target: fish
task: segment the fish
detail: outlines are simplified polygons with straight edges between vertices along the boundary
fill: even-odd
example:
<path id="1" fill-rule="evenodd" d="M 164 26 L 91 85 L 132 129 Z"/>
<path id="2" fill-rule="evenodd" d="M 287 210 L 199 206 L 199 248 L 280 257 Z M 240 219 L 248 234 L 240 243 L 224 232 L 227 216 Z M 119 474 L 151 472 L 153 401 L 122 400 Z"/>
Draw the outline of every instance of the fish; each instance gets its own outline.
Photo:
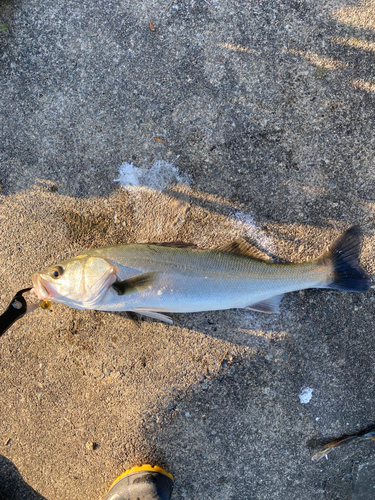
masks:
<path id="1" fill-rule="evenodd" d="M 323 446 L 319 451 L 312 456 L 312 461 L 318 461 L 329 453 L 334 449 L 345 445 L 350 443 L 362 441 L 367 440 L 371 440 L 375 441 L 375 428 L 367 432 L 361 432 L 356 434 L 343 437 L 332 441 Z"/>
<path id="2" fill-rule="evenodd" d="M 346 230 L 320 257 L 301 263 L 276 263 L 266 254 L 243 239 L 239 239 L 218 248 L 209 250 L 201 249 L 192 244 L 182 242 L 127 244 L 90 249 L 74 257 L 44 269 L 32 275 L 33 293 L 39 300 L 62 303 L 77 309 L 91 309 L 105 311 L 131 311 L 172 324 L 172 319 L 165 313 L 184 313 L 242 308 L 268 313 L 279 313 L 279 302 L 285 293 L 312 288 L 321 288 L 363 293 L 369 291 L 371 279 L 359 263 L 361 232 L 357 225 Z"/>

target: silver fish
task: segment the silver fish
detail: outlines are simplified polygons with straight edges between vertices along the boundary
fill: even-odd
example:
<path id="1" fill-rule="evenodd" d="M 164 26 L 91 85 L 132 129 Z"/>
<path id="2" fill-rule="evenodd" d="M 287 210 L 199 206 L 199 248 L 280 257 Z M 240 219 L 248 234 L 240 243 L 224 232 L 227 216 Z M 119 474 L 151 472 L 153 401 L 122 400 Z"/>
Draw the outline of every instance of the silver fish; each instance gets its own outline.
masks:
<path id="1" fill-rule="evenodd" d="M 268 313 L 278 312 L 279 303 L 284 293 L 311 288 L 325 288 L 358 292 L 367 292 L 370 286 L 370 278 L 360 266 L 358 260 L 360 249 L 360 231 L 358 227 L 352 227 L 336 240 L 331 247 L 318 258 L 303 263 L 291 264 L 277 264 L 245 241 L 239 240 L 214 250 L 201 250 L 189 244 L 130 244 L 92 249 L 72 258 L 33 274 L 34 294 L 41 300 L 49 300 L 66 304 L 77 309 L 91 309 L 107 311 L 131 311 L 170 323 L 173 321 L 163 313 L 180 313 L 237 308 L 247 308 Z"/>

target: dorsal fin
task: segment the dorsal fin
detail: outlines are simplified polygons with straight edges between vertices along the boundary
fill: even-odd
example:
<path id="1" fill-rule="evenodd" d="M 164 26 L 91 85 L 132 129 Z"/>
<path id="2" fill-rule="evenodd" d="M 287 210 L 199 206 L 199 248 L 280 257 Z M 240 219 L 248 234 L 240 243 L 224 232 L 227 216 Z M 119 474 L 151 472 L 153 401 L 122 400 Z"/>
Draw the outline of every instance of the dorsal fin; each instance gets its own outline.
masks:
<path id="1" fill-rule="evenodd" d="M 181 241 L 174 241 L 170 242 L 155 242 L 149 243 L 147 244 L 153 245 L 169 247 L 176 248 L 193 248 L 197 249 L 198 248 L 195 244 Z"/>
<path id="2" fill-rule="evenodd" d="M 228 253 L 249 257 L 269 263 L 273 263 L 273 259 L 253 245 L 241 238 L 238 238 L 232 242 L 219 247 L 217 250 Z"/>

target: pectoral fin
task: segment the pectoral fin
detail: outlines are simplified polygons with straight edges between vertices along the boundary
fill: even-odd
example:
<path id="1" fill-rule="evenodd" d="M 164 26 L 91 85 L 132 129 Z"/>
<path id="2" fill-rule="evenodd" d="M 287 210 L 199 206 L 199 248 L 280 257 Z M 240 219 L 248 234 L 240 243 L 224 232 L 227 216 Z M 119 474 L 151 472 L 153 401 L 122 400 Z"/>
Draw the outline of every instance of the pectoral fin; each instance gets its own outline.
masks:
<path id="1" fill-rule="evenodd" d="M 270 314 L 273 313 L 279 313 L 279 303 L 283 296 L 283 294 L 281 295 L 277 295 L 269 298 L 257 303 L 247 306 L 245 307 L 248 309 L 256 310 L 257 311 Z"/>
<path id="2" fill-rule="evenodd" d="M 111 287 L 120 295 L 124 295 L 138 293 L 142 292 L 150 288 L 157 278 L 158 272 L 147 272 L 149 273 L 140 274 L 126 280 L 121 281 L 119 280 L 114 283 Z"/>

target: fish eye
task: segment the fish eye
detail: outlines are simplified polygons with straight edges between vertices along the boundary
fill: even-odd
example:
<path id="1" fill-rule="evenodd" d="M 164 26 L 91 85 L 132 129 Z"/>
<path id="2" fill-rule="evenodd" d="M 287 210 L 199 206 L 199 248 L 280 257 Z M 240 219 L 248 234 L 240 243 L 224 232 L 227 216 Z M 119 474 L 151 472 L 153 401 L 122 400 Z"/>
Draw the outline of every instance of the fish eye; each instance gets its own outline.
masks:
<path id="1" fill-rule="evenodd" d="M 64 270 L 61 266 L 56 266 L 52 271 L 52 277 L 56 279 L 59 278 L 63 274 Z"/>

